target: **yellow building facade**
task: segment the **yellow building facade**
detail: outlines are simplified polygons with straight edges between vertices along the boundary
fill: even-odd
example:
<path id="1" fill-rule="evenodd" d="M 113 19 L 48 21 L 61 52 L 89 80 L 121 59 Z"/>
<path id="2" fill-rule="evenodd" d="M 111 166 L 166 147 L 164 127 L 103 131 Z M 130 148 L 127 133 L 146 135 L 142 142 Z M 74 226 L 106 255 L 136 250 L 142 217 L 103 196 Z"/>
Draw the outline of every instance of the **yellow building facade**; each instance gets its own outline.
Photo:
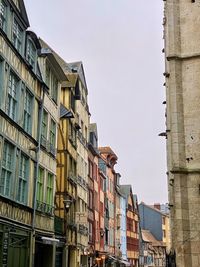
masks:
<path id="1" fill-rule="evenodd" d="M 29 23 L 23 0 L 15 1 L 1 1 L 0 45 L 0 161 L 0 200 L 1 204 L 0 219 L 0 266 L 19 267 L 34 266 L 54 266 L 55 260 L 54 209 L 54 200 L 56 169 L 56 150 L 57 128 L 59 116 L 59 104 L 58 99 L 62 81 L 65 75 L 50 51 L 44 51 L 35 33 L 27 30 Z"/>

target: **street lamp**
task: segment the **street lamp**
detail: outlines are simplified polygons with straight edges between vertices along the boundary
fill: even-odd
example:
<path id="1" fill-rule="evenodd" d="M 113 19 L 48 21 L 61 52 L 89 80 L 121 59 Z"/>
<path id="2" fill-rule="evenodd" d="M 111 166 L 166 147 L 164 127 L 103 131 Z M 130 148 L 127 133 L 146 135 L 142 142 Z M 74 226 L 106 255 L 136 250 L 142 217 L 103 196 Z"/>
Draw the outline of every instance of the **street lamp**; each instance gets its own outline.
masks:
<path id="1" fill-rule="evenodd" d="M 73 201 L 74 200 L 66 199 L 68 200 L 63 200 L 64 205 L 66 212 L 67 213 L 68 213 L 71 205 Z"/>
<path id="2" fill-rule="evenodd" d="M 105 233 L 106 232 L 102 229 L 100 229 L 100 234 L 101 238 L 103 238 Z"/>

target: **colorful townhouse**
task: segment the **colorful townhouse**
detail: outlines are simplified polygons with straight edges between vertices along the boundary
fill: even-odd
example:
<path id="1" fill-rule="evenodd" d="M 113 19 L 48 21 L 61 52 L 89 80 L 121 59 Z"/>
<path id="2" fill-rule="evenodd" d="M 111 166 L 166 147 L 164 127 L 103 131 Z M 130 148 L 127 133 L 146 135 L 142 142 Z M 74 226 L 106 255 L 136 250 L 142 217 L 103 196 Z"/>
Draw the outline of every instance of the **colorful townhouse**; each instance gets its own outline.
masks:
<path id="1" fill-rule="evenodd" d="M 99 147 L 100 155 L 101 157 L 99 162 L 100 166 L 100 168 L 105 172 L 106 176 L 104 187 L 104 192 L 105 212 L 104 223 L 105 227 L 105 231 L 104 248 L 108 255 L 107 259 L 106 260 L 106 266 L 109 266 L 115 259 L 114 260 L 115 252 L 115 230 L 116 226 L 115 211 L 115 177 L 116 173 L 115 172 L 114 167 L 117 162 L 117 157 L 110 147 Z"/>
<path id="2" fill-rule="evenodd" d="M 141 247 L 143 256 L 144 257 L 140 258 L 140 266 L 143 267 L 150 267 L 148 266 L 157 267 L 162 267 L 166 266 L 166 249 L 165 245 L 162 241 L 158 241 L 149 230 L 141 230 L 142 248 Z"/>
<path id="3" fill-rule="evenodd" d="M 100 223 L 99 216 L 100 202 L 99 181 L 98 162 L 99 156 L 98 147 L 98 143 L 97 124 L 93 123 L 89 125 L 89 132 L 88 155 L 88 217 L 89 239 L 88 245 L 89 263 L 89 267 L 94 265 L 95 263 L 96 255 L 97 257 L 96 251 L 100 251 L 100 238 L 99 229 Z"/>
<path id="4" fill-rule="evenodd" d="M 65 75 L 51 52 L 43 49 L 35 33 L 28 31 L 29 23 L 23 0 L 10 1 L 0 1 L 0 8 L 1 12 L 0 21 L 0 132 L 0 245 L 0 265 L 12 267 L 39 266 L 54 266 L 56 241 L 54 230 L 54 200 L 56 169 L 56 160 L 57 132 L 60 106 L 59 99 L 61 83 L 65 79 Z"/>
<path id="5" fill-rule="evenodd" d="M 77 266 L 87 266 L 88 262 L 88 240 L 89 242 L 88 233 L 88 158 L 89 122 L 90 117 L 89 108 L 87 101 L 88 91 L 84 71 L 82 62 L 69 63 L 71 71 L 76 75 L 76 85 L 75 89 L 79 97 L 76 102 L 76 113 L 77 123 L 80 127 L 77 133 L 77 191 L 76 212 L 77 234 L 77 246 L 78 250 L 77 259 Z"/>
<path id="6" fill-rule="evenodd" d="M 165 245 L 168 252 L 169 252 L 171 247 L 170 238 L 169 215 L 162 212 L 161 212 L 160 208 L 161 206 L 157 204 L 153 206 L 148 205 L 143 202 L 142 201 L 139 205 L 140 223 L 141 229 L 148 230 L 149 230 L 158 241 L 162 241 Z"/>
<path id="7" fill-rule="evenodd" d="M 99 228 L 97 224 L 96 229 L 96 231 L 97 237 L 95 241 L 95 250 L 98 261 L 96 262 L 102 267 L 106 266 L 105 265 L 105 261 L 107 253 L 105 250 L 105 196 L 104 191 L 106 180 L 106 168 L 104 162 L 99 157 L 98 166 L 98 182 L 96 186 L 97 190 L 95 189 L 97 195 L 99 195 L 99 210 L 96 214 L 95 220 L 98 221 L 99 226 Z"/>
<path id="8" fill-rule="evenodd" d="M 132 189 L 131 185 L 120 185 L 120 190 L 122 194 L 126 197 L 126 230 L 127 250 L 127 258 L 129 262 L 131 267 L 138 267 L 139 265 L 139 212 L 137 203 L 137 199 L 134 195 L 133 197 Z"/>

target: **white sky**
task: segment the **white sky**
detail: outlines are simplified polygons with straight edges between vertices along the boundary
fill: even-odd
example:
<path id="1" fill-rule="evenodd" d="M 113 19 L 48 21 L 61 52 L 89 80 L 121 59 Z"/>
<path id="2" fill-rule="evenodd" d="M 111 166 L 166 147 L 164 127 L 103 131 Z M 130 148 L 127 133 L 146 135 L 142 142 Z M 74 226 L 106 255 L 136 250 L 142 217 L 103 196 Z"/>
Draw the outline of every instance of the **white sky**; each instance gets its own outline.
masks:
<path id="1" fill-rule="evenodd" d="M 126 184 L 132 184 L 134 193 L 138 195 L 139 201 L 144 201 L 149 204 L 156 202 L 167 203 L 166 152 L 164 138 L 157 135 L 165 130 L 164 107 L 162 103 L 165 99 L 165 91 L 163 86 L 164 58 L 161 52 L 163 47 L 162 30 L 163 3 L 159 0 L 82 0 L 33 0 L 24 0 L 27 10 L 32 30 L 43 39 L 68 62 L 79 61 L 83 62 L 89 93 L 89 101 L 90 111 L 92 115 L 91 122 L 96 122 L 98 126 L 99 146 L 110 146 L 118 156 L 118 163 L 115 169 L 122 174 L 121 183 Z"/>

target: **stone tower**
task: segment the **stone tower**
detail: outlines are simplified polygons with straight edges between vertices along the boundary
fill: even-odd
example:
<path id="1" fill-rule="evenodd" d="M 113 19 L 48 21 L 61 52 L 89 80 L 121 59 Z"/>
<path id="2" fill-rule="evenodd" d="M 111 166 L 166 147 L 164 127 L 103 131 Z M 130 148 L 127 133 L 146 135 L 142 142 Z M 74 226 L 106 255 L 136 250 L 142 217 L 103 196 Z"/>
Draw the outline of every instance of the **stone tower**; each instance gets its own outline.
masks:
<path id="1" fill-rule="evenodd" d="M 164 21 L 163 19 L 164 29 L 166 65 L 165 75 L 166 97 L 166 127 L 167 149 L 168 171 L 169 204 L 171 216 L 172 242 L 172 247 L 176 254 L 176 267 L 200 267 L 200 0 L 165 0 Z"/>

